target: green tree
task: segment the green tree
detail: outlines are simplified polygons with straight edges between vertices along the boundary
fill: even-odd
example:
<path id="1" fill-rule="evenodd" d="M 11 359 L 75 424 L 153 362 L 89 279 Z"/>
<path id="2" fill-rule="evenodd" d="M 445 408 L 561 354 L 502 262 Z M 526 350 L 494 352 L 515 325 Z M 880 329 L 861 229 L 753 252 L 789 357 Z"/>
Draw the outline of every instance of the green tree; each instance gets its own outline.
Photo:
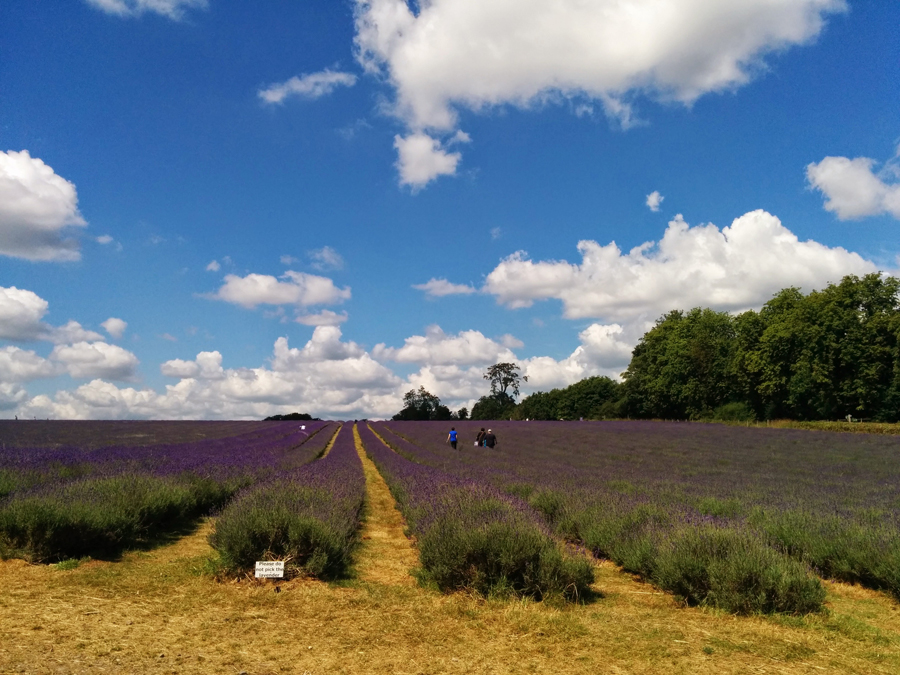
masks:
<path id="1" fill-rule="evenodd" d="M 436 420 L 451 420 L 451 414 L 448 408 L 442 405 L 439 398 L 426 390 L 423 385 L 418 390 L 412 389 L 403 396 L 404 408 L 397 414 L 393 416 L 393 420 L 413 420 L 417 421 Z"/>
<path id="2" fill-rule="evenodd" d="M 515 419 L 554 420 L 598 419 L 617 416 L 617 404 L 621 394 L 621 385 L 608 377 L 597 376 L 586 378 L 563 389 L 554 389 L 549 392 L 537 392 L 525 397 L 515 408 Z"/>
<path id="3" fill-rule="evenodd" d="M 500 392 L 495 395 L 482 396 L 473 406 L 471 413 L 471 420 L 499 420 L 512 418 L 516 410 L 516 406 L 515 401 L 508 395 Z"/>
<path id="4" fill-rule="evenodd" d="M 754 348 L 749 349 L 745 357 L 747 368 L 758 378 L 757 389 L 766 408 L 767 417 L 788 417 L 800 419 L 835 419 L 847 415 L 892 421 L 897 419 L 900 400 L 900 380 L 898 376 L 900 333 L 900 279 L 870 273 L 864 277 L 848 276 L 837 283 L 804 296 L 795 288 L 782 290 L 759 311 L 764 327 Z"/>
<path id="5" fill-rule="evenodd" d="M 714 409 L 740 395 L 733 373 L 732 362 L 735 343 L 735 321 L 729 314 L 708 309 L 696 308 L 686 313 L 676 309 L 661 317 L 653 328 L 644 335 L 634 350 L 631 362 L 623 376 L 625 380 L 625 407 L 628 414 L 635 417 L 657 417 L 673 419 L 694 419 L 709 416 Z"/>
<path id="6" fill-rule="evenodd" d="M 559 400 L 557 404 L 557 419 L 577 420 L 581 418 L 590 419 L 599 419 L 604 416 L 601 411 L 605 404 L 617 401 L 620 395 L 620 385 L 609 377 L 601 376 L 596 376 L 583 379 L 560 391 Z"/>
<path id="7" fill-rule="evenodd" d="M 519 394 L 519 388 L 520 382 L 527 382 L 528 377 L 517 373 L 521 369 L 514 363 L 498 363 L 489 367 L 483 377 L 485 380 L 489 380 L 491 385 L 491 395 L 498 397 L 498 400 L 503 401 L 505 396 L 511 399 L 515 399 Z M 512 389 L 512 395 L 508 394 L 510 389 Z"/>

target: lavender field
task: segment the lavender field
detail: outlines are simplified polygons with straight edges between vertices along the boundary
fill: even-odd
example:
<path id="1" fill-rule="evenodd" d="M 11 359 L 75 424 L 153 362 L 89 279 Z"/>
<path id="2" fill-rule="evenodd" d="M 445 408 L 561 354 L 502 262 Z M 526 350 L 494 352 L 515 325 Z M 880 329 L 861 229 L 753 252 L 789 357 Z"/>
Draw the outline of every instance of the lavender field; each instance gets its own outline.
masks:
<path id="1" fill-rule="evenodd" d="M 506 495 L 489 484 L 475 479 L 463 478 L 435 467 L 437 457 L 430 457 L 432 466 L 408 458 L 422 459 L 428 453 L 402 439 L 392 438 L 390 448 L 368 426 L 360 425 L 359 433 L 366 451 L 384 477 L 406 519 L 410 533 L 415 536 L 421 564 L 420 580 L 443 591 L 469 589 L 488 595 L 513 595 L 543 598 L 558 594 L 573 599 L 586 596 L 594 579 L 592 565 L 586 557 L 559 547 L 537 512 L 517 497 Z M 384 426 L 375 425 L 379 431 L 385 432 Z"/>
<path id="2" fill-rule="evenodd" d="M 328 454 L 319 460 L 288 471 L 284 471 L 244 492 L 227 506 L 218 517 L 209 543 L 219 552 L 223 568 L 230 574 L 252 571 L 256 560 L 286 560 L 286 577 L 305 574 L 322 578 L 335 578 L 347 574 L 357 539 L 359 521 L 365 498 L 365 479 L 361 462 L 355 447 L 352 424 L 343 424 Z"/>
<path id="3" fill-rule="evenodd" d="M 220 423 L 188 424 L 203 429 L 206 439 L 184 443 L 171 442 L 186 423 L 156 422 L 137 426 L 144 438 L 169 440 L 153 444 L 105 444 L 103 432 L 112 424 L 121 430 L 124 423 L 66 424 L 43 430 L 48 445 L 35 447 L 33 436 L 18 446 L 5 441 L 0 448 L 0 557 L 21 557 L 34 562 L 48 562 L 83 556 L 114 556 L 149 537 L 222 507 L 240 490 L 305 465 L 321 455 L 337 426 L 333 423 L 312 422 L 302 425 L 292 422 L 256 424 Z M 37 430 L 41 423 L 23 422 L 17 424 Z"/>
<path id="4" fill-rule="evenodd" d="M 534 507 L 557 535 L 573 541 L 695 604 L 711 604 L 735 611 L 809 611 L 820 606 L 824 593 L 812 574 L 865 584 L 900 596 L 900 461 L 900 440 L 894 437 L 680 423 L 638 422 L 490 422 L 500 444 L 493 451 L 471 445 L 482 422 L 453 423 L 460 432 L 459 450 L 454 451 L 444 442 L 451 423 L 393 422 L 374 425 L 389 443 L 398 438 L 397 449 L 410 459 L 462 479 L 483 482 Z"/>

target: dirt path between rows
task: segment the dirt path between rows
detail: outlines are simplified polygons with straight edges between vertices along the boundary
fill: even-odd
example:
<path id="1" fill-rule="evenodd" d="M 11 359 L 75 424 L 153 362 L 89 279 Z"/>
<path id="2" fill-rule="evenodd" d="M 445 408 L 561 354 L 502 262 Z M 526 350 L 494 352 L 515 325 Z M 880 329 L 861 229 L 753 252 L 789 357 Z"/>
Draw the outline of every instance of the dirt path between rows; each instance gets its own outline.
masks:
<path id="1" fill-rule="evenodd" d="M 357 451 L 363 464 L 366 481 L 366 496 L 365 517 L 361 532 L 362 544 L 357 554 L 356 570 L 359 580 L 381 584 L 413 586 L 415 582 L 409 571 L 418 565 L 418 557 L 410 542 L 404 534 L 405 524 L 386 483 L 371 460 L 366 456 L 358 431 L 354 425 L 354 435 Z"/>

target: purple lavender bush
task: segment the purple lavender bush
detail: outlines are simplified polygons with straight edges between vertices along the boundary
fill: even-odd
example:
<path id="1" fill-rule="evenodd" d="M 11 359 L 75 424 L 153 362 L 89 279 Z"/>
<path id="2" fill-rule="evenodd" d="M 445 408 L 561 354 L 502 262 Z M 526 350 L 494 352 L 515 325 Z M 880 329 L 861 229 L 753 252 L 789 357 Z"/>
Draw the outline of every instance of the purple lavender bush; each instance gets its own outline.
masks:
<path id="1" fill-rule="evenodd" d="M 572 600 L 589 596 L 594 574 L 592 562 L 581 555 L 560 547 L 530 508 L 520 501 L 484 484 L 455 477 L 437 469 L 410 461 L 402 455 L 416 454 L 416 448 L 396 437 L 389 439 L 390 447 L 384 444 L 368 426 L 360 426 L 359 432 L 367 453 L 385 478 L 407 521 L 409 531 L 416 536 L 421 565 L 420 580 L 443 591 L 469 589 L 488 595 L 511 595 L 543 598 L 561 596 Z"/>
<path id="2" fill-rule="evenodd" d="M 526 500 L 557 534 L 579 544 L 695 604 L 712 604 L 737 612 L 759 611 L 806 612 L 821 606 L 821 586 L 810 572 L 890 591 L 900 598 L 900 541 L 896 506 L 900 492 L 900 468 L 895 460 L 900 438 L 775 429 L 753 429 L 705 424 L 644 422 L 454 422 L 461 438 L 458 452 L 444 445 L 447 423 L 391 422 L 386 425 L 412 442 L 407 454 L 416 461 L 443 469 L 454 476 L 481 480 Z M 480 426 L 491 426 L 500 440 L 495 450 L 472 447 L 471 440 Z M 734 600 L 734 594 L 697 590 L 707 587 L 711 578 L 730 588 L 743 588 L 754 603 Z M 716 528 L 706 539 L 730 542 L 727 546 L 689 546 L 690 534 Z M 715 555 L 695 556 L 694 566 L 681 563 L 691 557 L 683 551 L 715 550 Z M 685 576 L 683 584 L 676 583 L 677 573 Z"/>
<path id="3" fill-rule="evenodd" d="M 333 427 L 323 424 L 302 430 L 295 424 L 281 423 L 234 436 L 183 444 L 147 446 L 101 446 L 88 451 L 80 448 L 4 448 L 0 455 L 0 481 L 7 493 L 0 497 L 0 558 L 18 557 L 35 562 L 50 562 L 87 555 L 112 557 L 184 522 L 220 508 L 241 489 L 275 474 L 283 466 L 296 466 L 322 453 L 317 444 L 328 438 Z M 305 451 L 311 433 L 314 443 Z"/>
<path id="4" fill-rule="evenodd" d="M 220 513 L 209 541 L 219 554 L 221 564 L 226 573 L 234 575 L 249 572 L 258 560 L 284 560 L 286 576 L 305 574 L 323 578 L 336 578 L 347 574 L 357 539 L 359 519 L 365 496 L 365 480 L 361 463 L 355 448 L 352 424 L 343 424 L 329 453 L 324 457 L 298 469 L 284 473 L 243 493 Z"/>

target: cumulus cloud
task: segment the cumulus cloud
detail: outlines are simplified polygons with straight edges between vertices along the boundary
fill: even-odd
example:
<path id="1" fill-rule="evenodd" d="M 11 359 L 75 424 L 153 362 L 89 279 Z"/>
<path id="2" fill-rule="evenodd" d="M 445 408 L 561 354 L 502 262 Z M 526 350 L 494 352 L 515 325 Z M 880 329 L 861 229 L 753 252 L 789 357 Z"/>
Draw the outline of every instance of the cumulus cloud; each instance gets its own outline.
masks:
<path id="1" fill-rule="evenodd" d="M 128 324 L 124 320 L 114 317 L 110 317 L 105 321 L 100 324 L 112 338 L 120 339 L 126 330 Z"/>
<path id="2" fill-rule="evenodd" d="M 271 85 L 258 91 L 258 97 L 268 104 L 281 104 L 287 97 L 296 96 L 309 99 L 316 99 L 331 93 L 339 86 L 352 86 L 357 82 L 357 77 L 350 73 L 332 71 L 328 69 L 324 71 L 296 76 L 282 83 Z"/>
<path id="3" fill-rule="evenodd" d="M 525 391 L 546 390 L 568 386 L 587 377 L 602 375 L 617 379 L 627 366 L 630 360 L 632 351 L 640 337 L 650 325 L 633 324 L 627 328 L 617 324 L 595 324 L 591 325 L 579 334 L 579 345 L 568 358 L 558 360 L 545 356 L 532 357 L 521 362 L 523 373 L 529 377 Z"/>
<path id="4" fill-rule="evenodd" d="M 18 384 L 5 382 L 0 382 L 0 410 L 13 411 L 20 405 L 27 401 L 28 397 L 28 392 Z"/>
<path id="5" fill-rule="evenodd" d="M 73 184 L 55 173 L 53 169 L 38 158 L 32 158 L 27 150 L 0 152 L 0 254 L 37 261 L 72 261 L 80 259 L 78 242 L 67 235 L 71 227 L 81 227 L 87 225 L 77 208 L 77 193 Z"/>
<path id="6" fill-rule="evenodd" d="M 221 268 L 220 263 L 216 260 L 212 260 L 205 268 L 206 271 L 214 272 L 218 272 Z"/>
<path id="7" fill-rule="evenodd" d="M 47 326 L 39 337 L 56 344 L 74 343 L 72 342 L 103 340 L 103 336 L 96 332 L 86 329 L 78 321 L 70 320 L 65 325 L 58 327 Z"/>
<path id="8" fill-rule="evenodd" d="M 879 172 L 872 171 L 876 164 L 875 160 L 863 157 L 851 159 L 844 157 L 827 157 L 818 163 L 812 163 L 807 166 L 806 175 L 810 187 L 819 190 L 825 197 L 825 209 L 836 214 L 840 220 L 852 220 L 887 213 L 900 220 L 900 170 L 896 157 Z"/>
<path id="9" fill-rule="evenodd" d="M 102 235 L 97 237 L 96 236 L 96 241 L 102 245 L 106 245 L 110 244 L 114 242 L 114 238 L 109 235 Z"/>
<path id="10" fill-rule="evenodd" d="M 595 101 L 626 127 L 632 123 L 631 101 L 638 95 L 689 104 L 706 93 L 737 88 L 751 79 L 769 53 L 812 40 L 821 32 L 827 14 L 846 10 L 844 0 L 802 0 L 709 2 L 705 0 L 595 0 L 488 2 L 481 0 L 432 0 L 416 3 L 405 0 L 356 0 L 356 45 L 358 61 L 366 71 L 385 78 L 394 89 L 393 112 L 404 121 L 417 143 L 417 156 L 428 158 L 413 169 L 403 156 L 411 147 L 397 143 L 402 183 L 421 186 L 441 174 L 453 174 L 459 157 L 442 157 L 436 141 L 421 132 L 450 134 L 457 126 L 458 110 L 482 111 L 496 106 L 512 105 L 524 108 L 549 101 L 572 99 L 583 112 Z"/>
<path id="11" fill-rule="evenodd" d="M 298 316 L 293 320 L 297 323 L 309 326 L 336 326 L 347 321 L 349 317 L 346 311 L 338 313 L 325 309 L 318 313 L 312 314 L 303 314 Z"/>
<path id="12" fill-rule="evenodd" d="M 200 366 L 194 361 L 188 361 L 180 359 L 175 359 L 164 362 L 160 367 L 160 371 L 164 376 L 178 378 L 193 378 L 198 376 L 200 372 Z"/>
<path id="13" fill-rule="evenodd" d="M 351 292 L 349 286 L 342 289 L 335 286 L 332 280 L 325 277 L 292 271 L 288 271 L 278 279 L 271 275 L 252 274 L 242 277 L 235 275 L 227 275 L 221 288 L 215 294 L 204 296 L 213 299 L 220 300 L 251 309 L 260 304 L 279 305 L 294 305 L 300 307 L 328 304 L 338 304 L 351 298 Z"/>
<path id="14" fill-rule="evenodd" d="M 877 271 L 876 265 L 855 253 L 811 241 L 801 242 L 778 218 L 760 209 L 743 215 L 721 230 L 712 224 L 690 227 L 680 215 L 671 221 L 659 243 L 648 242 L 624 254 L 613 242 L 604 246 L 588 239 L 577 244 L 582 258 L 580 265 L 562 261 L 531 261 L 523 251 L 505 258 L 487 277 L 483 290 L 496 296 L 498 303 L 514 308 L 528 307 L 536 300 L 554 298 L 562 301 L 566 318 L 598 318 L 617 323 L 648 316 L 653 319 L 671 309 L 704 306 L 731 311 L 760 306 L 783 287 L 796 286 L 806 289 L 820 288 L 849 274 L 862 274 Z"/>
<path id="15" fill-rule="evenodd" d="M 222 354 L 216 350 L 211 352 L 200 352 L 194 361 L 186 361 L 179 359 L 170 360 L 161 365 L 161 373 L 166 376 L 180 378 L 197 378 L 205 380 L 220 380 L 225 378 L 225 372 L 222 366 Z"/>
<path id="16" fill-rule="evenodd" d="M 397 166 L 401 185 L 410 185 L 414 191 L 422 188 L 433 180 L 442 175 L 454 175 L 462 154 L 458 152 L 447 153 L 443 148 L 440 141 L 424 133 L 418 132 L 405 137 L 395 136 L 394 146 L 398 152 Z"/>
<path id="17" fill-rule="evenodd" d="M 48 310 L 49 306 L 48 302 L 31 291 L 14 287 L 0 287 L 0 339 L 17 340 L 36 340 L 46 329 L 46 325 L 41 320 Z"/>
<path id="18" fill-rule="evenodd" d="M 184 15 L 186 10 L 195 9 L 205 9 L 208 5 L 207 0 L 87 0 L 88 4 L 108 14 L 123 17 L 136 17 L 148 12 L 162 15 L 174 20 L 180 20 Z"/>
<path id="19" fill-rule="evenodd" d="M 664 198 L 658 191 L 654 191 L 650 194 L 646 196 L 646 204 L 650 210 L 654 212 L 658 212 L 661 204 Z"/>
<path id="20" fill-rule="evenodd" d="M 454 336 L 449 336 L 437 325 L 427 326 L 424 336 L 412 336 L 406 339 L 403 347 L 397 348 L 388 347 L 383 344 L 376 345 L 372 352 L 375 359 L 396 361 L 402 363 L 415 363 L 433 365 L 467 365 L 488 364 L 515 360 L 515 356 L 508 347 L 485 336 L 481 332 L 473 330 L 463 331 Z"/>
<path id="21" fill-rule="evenodd" d="M 411 286 L 415 289 L 424 291 L 428 297 L 433 298 L 459 294 L 472 294 L 477 292 L 476 289 L 468 285 L 458 284 L 454 284 L 445 279 L 432 278 L 426 283 Z"/>
<path id="22" fill-rule="evenodd" d="M 0 349 L 0 383 L 20 383 L 42 378 L 54 377 L 57 373 L 53 363 L 29 350 L 23 350 L 14 346 L 7 346 Z"/>
<path id="23" fill-rule="evenodd" d="M 120 347 L 102 342 L 79 342 L 69 345 L 57 345 L 50 354 L 50 359 L 62 365 L 72 378 L 102 378 L 120 381 L 128 381 L 136 379 L 136 369 L 139 363 L 137 357 L 132 353 Z"/>
<path id="24" fill-rule="evenodd" d="M 329 246 L 324 246 L 323 248 L 310 251 L 308 254 L 312 262 L 312 267 L 321 271 L 343 269 L 345 263 L 343 258 L 336 250 Z"/>
<path id="25" fill-rule="evenodd" d="M 54 327 L 42 321 L 49 308 L 49 303 L 38 295 L 31 291 L 14 287 L 0 287 L 0 338 L 15 341 L 28 341 L 45 340 L 58 344 L 83 340 L 101 340 L 102 336 L 95 332 L 83 328 L 77 321 L 71 320 L 61 327 Z"/>
<path id="26" fill-rule="evenodd" d="M 255 368 L 221 369 L 221 355 L 217 352 L 201 352 L 194 361 L 174 360 L 166 362 L 161 369 L 165 375 L 179 379 L 177 383 L 166 386 L 164 393 L 117 386 L 102 379 L 95 379 L 71 391 L 59 391 L 53 396 L 39 395 L 19 403 L 16 409 L 21 416 L 32 416 L 77 419 L 155 418 L 160 419 L 256 419 L 273 414 L 305 410 L 324 416 L 340 418 L 390 416 L 402 407 L 403 381 L 352 342 L 343 342 L 339 328 L 317 327 L 310 341 L 300 348 L 290 348 L 287 338 L 278 338 L 268 365 Z"/>

